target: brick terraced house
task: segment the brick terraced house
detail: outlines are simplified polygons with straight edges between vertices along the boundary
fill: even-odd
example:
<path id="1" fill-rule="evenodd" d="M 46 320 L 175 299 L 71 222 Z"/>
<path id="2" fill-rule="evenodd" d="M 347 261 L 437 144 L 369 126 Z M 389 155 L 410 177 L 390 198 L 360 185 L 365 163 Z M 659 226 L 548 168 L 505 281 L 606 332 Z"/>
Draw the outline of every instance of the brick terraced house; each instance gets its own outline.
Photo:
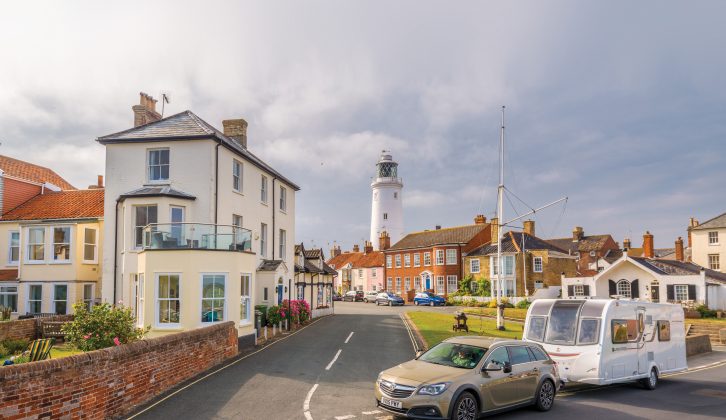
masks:
<path id="1" fill-rule="evenodd" d="M 621 252 L 617 243 L 610 234 L 592 235 L 585 235 L 583 228 L 578 226 L 574 228 L 572 237 L 566 238 L 548 239 L 547 242 L 577 258 L 577 268 L 580 275 L 593 275 L 602 269 L 598 262 L 612 252 Z"/>
<path id="2" fill-rule="evenodd" d="M 475 224 L 448 228 L 437 226 L 435 230 L 410 233 L 385 251 L 385 289 L 399 294 L 408 299 L 407 292 L 427 290 L 443 296 L 458 290 L 459 281 L 463 275 L 463 255 L 478 247 L 491 241 L 493 229 L 484 216 L 479 215 L 474 218 Z"/>
<path id="3" fill-rule="evenodd" d="M 372 243 L 366 240 L 362 253 L 357 245 L 355 245 L 352 252 L 340 252 L 340 247 L 334 247 L 332 251 L 332 258 L 327 261 L 328 265 L 337 271 L 335 288 L 343 293 L 351 290 L 370 291 L 378 291 L 384 289 L 384 272 L 385 257 L 383 251 L 374 251 Z M 385 247 L 385 240 L 383 244 Z"/>

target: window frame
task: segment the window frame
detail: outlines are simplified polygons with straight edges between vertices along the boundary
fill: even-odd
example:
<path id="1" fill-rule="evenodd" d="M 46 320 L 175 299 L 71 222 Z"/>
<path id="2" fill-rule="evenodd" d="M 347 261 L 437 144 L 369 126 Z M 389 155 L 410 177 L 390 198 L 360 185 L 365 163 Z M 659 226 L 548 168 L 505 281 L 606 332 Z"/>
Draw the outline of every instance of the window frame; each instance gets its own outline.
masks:
<path id="1" fill-rule="evenodd" d="M 134 219 L 134 249 L 142 249 L 144 246 L 144 228 L 151 224 L 157 224 L 159 219 L 159 205 L 154 203 L 155 204 L 140 204 L 132 206 L 134 213 L 133 215 Z M 139 225 L 138 218 L 138 208 L 146 208 L 145 215 L 146 221 L 147 223 L 143 225 Z M 149 208 L 152 207 L 156 208 L 156 221 L 152 222 L 149 222 Z"/>
<path id="2" fill-rule="evenodd" d="M 160 148 L 152 148 L 146 149 L 146 177 L 147 183 L 152 184 L 162 184 L 169 183 L 171 176 L 171 153 L 169 147 L 162 147 Z M 152 161 L 151 155 L 155 152 L 162 152 L 167 151 L 167 160 L 168 158 L 167 164 L 161 163 L 161 154 L 159 160 L 160 163 L 153 166 L 159 166 L 160 179 L 152 179 Z M 167 177 L 163 178 L 161 177 L 163 165 L 167 167 Z"/>
<path id="3" fill-rule="evenodd" d="M 442 249 L 439 249 L 435 250 L 435 260 L 436 266 L 441 266 L 445 265 L 445 251 Z"/>
<path id="4" fill-rule="evenodd" d="M 154 325 L 155 329 L 178 329 L 181 327 L 182 319 L 182 315 L 183 301 L 182 297 L 183 277 L 182 273 L 178 272 L 158 272 L 153 274 L 155 280 Z M 174 323 L 173 322 L 161 323 L 159 318 L 160 302 L 163 301 L 179 301 L 178 322 Z M 178 280 L 177 298 L 159 298 L 160 285 L 159 280 L 161 276 L 169 276 L 169 281 L 172 276 L 177 276 Z"/>
<path id="5" fill-rule="evenodd" d="M 98 229 L 91 227 L 83 227 L 83 258 L 82 263 L 87 264 L 98 264 Z M 87 231 L 94 231 L 94 243 L 88 243 L 87 241 Z M 93 246 L 93 259 L 87 259 L 86 251 L 88 246 Z"/>
<path id="6" fill-rule="evenodd" d="M 453 248 L 449 248 L 445 250 L 445 259 L 446 265 L 456 265 L 457 263 L 457 255 L 458 257 L 457 249 Z"/>
<path id="7" fill-rule="evenodd" d="M 49 261 L 52 264 L 71 264 L 73 260 L 74 256 L 73 247 L 73 240 L 74 234 L 72 226 L 68 225 L 54 225 L 49 227 L 52 234 L 50 238 L 51 239 L 52 251 L 53 259 Z M 55 242 L 55 232 L 60 229 L 67 229 L 68 233 L 68 242 Z M 56 259 L 56 246 L 67 246 L 68 252 L 67 258 L 63 259 Z"/>
<path id="8" fill-rule="evenodd" d="M 279 229 L 279 258 L 281 259 L 285 259 L 286 257 L 286 230 L 284 229 Z"/>
<path id="9" fill-rule="evenodd" d="M 601 332 L 600 328 L 601 328 L 602 321 L 600 318 L 592 317 L 582 317 L 578 316 L 578 320 L 576 334 L 576 345 L 595 345 L 599 343 L 600 336 Z M 584 321 L 596 321 L 596 327 L 595 342 L 582 342 L 581 339 L 582 325 Z"/>
<path id="10" fill-rule="evenodd" d="M 446 290 L 447 294 L 450 293 L 458 291 L 458 276 L 456 275 L 447 275 L 446 278 Z M 454 287 L 453 289 L 451 288 L 452 282 L 453 279 L 453 283 Z"/>
<path id="11" fill-rule="evenodd" d="M 408 254 L 404 254 L 404 267 L 411 267 L 411 254 L 407 253 Z"/>
<path id="12" fill-rule="evenodd" d="M 540 256 L 534 256 L 532 262 L 533 272 L 538 273 L 542 273 L 543 271 L 543 258 Z M 539 264 L 539 269 L 538 267 Z"/>
<path id="13" fill-rule="evenodd" d="M 261 203 L 267 205 L 268 203 L 268 177 L 263 174 L 261 174 L 260 196 L 260 199 Z"/>
<path id="14" fill-rule="evenodd" d="M 93 283 L 83 283 L 82 286 L 82 302 L 87 305 L 87 309 L 90 310 L 94 306 L 95 294 L 95 284 Z M 90 297 L 86 296 L 86 287 L 90 287 L 91 292 L 90 293 Z"/>
<path id="15" fill-rule="evenodd" d="M 634 339 L 630 339 L 630 335 L 627 330 L 629 327 L 629 321 L 638 322 L 637 320 L 627 319 L 612 319 L 610 324 L 611 344 L 624 344 L 631 343 L 639 341 L 642 332 L 637 331 L 637 323 L 636 326 L 636 330 L 638 333 Z M 616 341 L 616 333 L 614 329 L 616 323 L 621 326 L 623 322 L 626 329 L 626 340 L 622 341 L 620 340 Z"/>
<path id="16" fill-rule="evenodd" d="M 720 245 L 719 244 L 719 238 L 718 231 L 709 231 L 708 234 L 708 244 L 712 246 Z"/>
<path id="17" fill-rule="evenodd" d="M 9 297 L 14 295 L 15 297 L 14 301 L 15 305 L 14 311 L 12 306 L 5 305 L 6 301 L 4 300 L 0 300 L 3 303 L 0 306 L 10 307 L 12 313 L 18 313 L 18 303 L 19 291 L 20 285 L 17 283 L 13 285 L 9 284 L 0 285 L 0 297 L 8 297 L 6 298 L 9 302 Z M 15 293 L 7 290 L 11 288 L 15 288 Z"/>
<path id="18" fill-rule="evenodd" d="M 267 249 L 267 224 L 261 222 L 260 229 L 260 256 L 265 257 L 267 256 L 266 247 Z"/>
<path id="19" fill-rule="evenodd" d="M 27 291 L 26 308 L 26 312 L 33 314 L 38 314 L 42 313 L 43 305 L 43 283 L 31 283 L 26 286 L 28 287 Z M 35 287 L 39 288 L 40 292 L 40 299 L 31 299 L 32 294 L 30 290 Z M 39 311 L 35 312 L 30 311 L 32 302 L 38 302 L 39 306 Z"/>
<path id="20" fill-rule="evenodd" d="M 424 253 L 423 265 L 426 266 L 431 266 L 432 264 L 431 256 L 431 252 L 424 252 L 423 255 Z"/>
<path id="21" fill-rule="evenodd" d="M 51 309 L 51 312 L 57 315 L 64 315 L 68 314 L 69 307 L 69 287 L 68 283 L 52 283 Z M 61 300 L 57 298 L 57 287 L 65 287 L 65 299 Z M 62 313 L 58 313 L 57 304 L 59 302 L 65 303 L 65 311 Z"/>
<path id="22" fill-rule="evenodd" d="M 420 267 L 421 265 L 421 257 L 420 253 L 414 253 L 413 256 L 413 266 L 416 267 Z"/>
<path id="23" fill-rule="evenodd" d="M 656 325 L 658 332 L 658 340 L 662 342 L 666 342 L 671 341 L 671 334 L 670 321 L 666 320 L 657 320 Z M 663 334 L 665 330 L 668 334 Z M 661 327 L 663 326 L 667 327 L 664 329 Z"/>
<path id="24" fill-rule="evenodd" d="M 621 279 L 616 282 L 616 294 L 623 297 L 627 298 L 631 298 L 632 296 L 632 283 L 629 281 L 625 279 Z M 628 288 L 627 291 L 627 295 L 621 293 L 621 284 L 627 284 Z"/>
<path id="25" fill-rule="evenodd" d="M 437 276 L 436 277 L 436 290 L 437 294 L 443 293 L 445 287 L 445 283 L 446 279 L 445 276 L 439 275 Z"/>
<path id="26" fill-rule="evenodd" d="M 690 297 L 688 291 L 688 284 L 674 284 L 673 287 L 673 295 L 676 302 L 681 302 L 689 300 Z M 679 294 L 685 297 L 684 299 L 679 299 Z M 681 293 L 679 293 L 679 289 L 685 291 Z"/>
<path id="27" fill-rule="evenodd" d="M 200 284 L 200 292 L 199 296 L 200 304 L 200 319 L 201 325 L 207 326 L 208 325 L 212 325 L 219 322 L 229 321 L 228 314 L 228 272 L 203 272 L 199 274 Z M 222 298 L 217 297 L 205 298 L 204 295 L 204 282 L 205 276 L 212 277 L 213 281 L 218 277 L 223 278 L 223 288 L 224 294 Z M 222 311 L 222 319 L 215 321 L 203 321 L 204 303 L 205 300 L 210 301 L 222 300 L 223 304 Z M 215 307 L 212 302 L 211 310 L 214 311 Z"/>
<path id="28" fill-rule="evenodd" d="M 400 294 L 401 292 L 401 277 L 395 277 L 395 291 Z"/>
<path id="29" fill-rule="evenodd" d="M 584 289 L 584 285 L 582 284 L 574 284 L 573 287 L 573 295 L 576 297 L 580 297 L 585 296 Z"/>
<path id="30" fill-rule="evenodd" d="M 8 233 L 8 251 L 7 262 L 8 260 L 7 266 L 15 266 L 19 265 L 20 261 L 21 249 L 22 246 L 21 241 L 21 234 L 20 230 L 10 230 Z M 17 259 L 13 260 L 12 256 L 13 248 L 17 248 Z M 13 246 L 13 235 L 17 233 L 17 245 Z"/>
<path id="31" fill-rule="evenodd" d="M 252 313 L 252 283 L 252 273 L 240 273 L 240 318 L 239 325 L 248 325 L 252 324 L 253 320 Z M 246 317 L 243 321 L 242 316 L 242 305 L 244 300 L 248 301 L 246 302 Z M 243 294 L 245 288 L 244 285 L 244 280 L 245 276 L 247 279 L 247 295 Z"/>
<path id="32" fill-rule="evenodd" d="M 481 272 L 481 261 L 477 258 L 473 258 L 469 260 L 469 269 L 470 273 L 472 273 L 477 274 Z M 476 262 L 476 270 L 474 267 L 474 262 Z"/>
<path id="33" fill-rule="evenodd" d="M 232 187 L 233 191 L 242 194 L 244 186 L 243 181 L 243 169 L 244 167 L 242 162 L 236 159 L 233 159 L 232 166 Z"/>
<path id="34" fill-rule="evenodd" d="M 400 268 L 402 267 L 401 254 L 396 254 L 394 257 L 395 264 L 395 268 Z"/>
<path id="35" fill-rule="evenodd" d="M 393 256 L 391 255 L 386 255 L 386 268 L 393 268 Z"/>
<path id="36" fill-rule="evenodd" d="M 714 270 L 720 271 L 720 254 L 708 254 L 708 263 L 709 269 Z"/>
<path id="37" fill-rule="evenodd" d="M 284 186 L 280 185 L 279 209 L 281 212 L 286 213 L 287 211 L 287 190 Z"/>
<path id="38" fill-rule="evenodd" d="M 46 259 L 46 253 L 47 231 L 46 226 L 39 227 L 37 226 L 31 226 L 27 228 L 27 234 L 25 259 L 25 263 L 32 264 L 38 264 L 45 263 Z M 31 259 L 31 247 L 35 246 L 39 246 L 42 250 L 42 258 L 36 259 Z M 38 231 L 42 232 L 42 242 L 31 242 L 31 231 Z"/>

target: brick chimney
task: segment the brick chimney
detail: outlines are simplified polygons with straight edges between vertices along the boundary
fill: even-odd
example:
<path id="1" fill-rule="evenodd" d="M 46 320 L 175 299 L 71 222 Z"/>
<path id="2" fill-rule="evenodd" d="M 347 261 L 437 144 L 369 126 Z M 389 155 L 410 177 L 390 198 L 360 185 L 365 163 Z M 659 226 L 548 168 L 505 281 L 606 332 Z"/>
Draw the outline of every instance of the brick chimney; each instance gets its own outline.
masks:
<path id="1" fill-rule="evenodd" d="M 353 247 L 353 252 L 360 252 L 360 249 L 358 244 L 354 244 Z"/>
<path id="2" fill-rule="evenodd" d="M 577 242 L 583 239 L 584 235 L 584 231 L 582 227 L 578 226 L 576 226 L 573 230 L 573 242 Z"/>
<path id="3" fill-rule="evenodd" d="M 649 231 L 645 231 L 647 232 L 643 235 L 643 256 L 646 258 L 654 258 L 654 246 L 653 235 Z"/>
<path id="4" fill-rule="evenodd" d="M 334 244 L 330 251 L 331 258 L 333 258 L 341 254 L 341 249 L 339 245 L 335 244 Z"/>
<path id="5" fill-rule="evenodd" d="M 436 225 L 435 228 L 435 230 L 439 230 L 441 229 L 441 225 Z"/>
<path id="6" fill-rule="evenodd" d="M 536 236 L 535 233 L 535 221 L 531 220 L 527 220 L 523 222 L 523 231 L 528 234 L 532 236 Z"/>
<path id="7" fill-rule="evenodd" d="M 698 220 L 692 217 L 689 219 L 688 236 L 688 246 L 692 248 L 693 247 L 691 233 L 692 228 L 696 228 L 699 224 Z"/>
<path id="8" fill-rule="evenodd" d="M 389 234 L 385 231 L 380 232 L 379 241 L 379 249 L 380 251 L 384 251 L 390 248 L 391 244 L 390 242 L 390 238 Z"/>
<path id="9" fill-rule="evenodd" d="M 495 243 L 498 239 L 498 233 L 499 229 L 498 218 L 497 219 L 496 217 L 491 219 L 490 223 L 491 229 L 491 241 Z"/>
<path id="10" fill-rule="evenodd" d="M 88 189 L 100 189 L 104 188 L 104 176 L 102 175 L 98 175 L 97 178 L 97 184 L 93 185 L 89 185 Z"/>
<path id="11" fill-rule="evenodd" d="M 365 241 L 364 248 L 364 253 L 367 254 L 373 252 L 373 246 L 372 242 L 368 241 Z"/>
<path id="12" fill-rule="evenodd" d="M 684 243 L 682 238 L 678 236 L 678 238 L 675 242 L 675 256 L 676 260 L 680 261 L 684 261 Z"/>
<path id="13" fill-rule="evenodd" d="M 140 104 L 132 106 L 132 108 L 134 115 L 134 127 L 136 127 L 160 120 L 161 116 L 156 110 L 156 106 L 157 100 L 144 92 L 140 92 Z"/>
<path id="14" fill-rule="evenodd" d="M 248 124 L 245 119 L 238 119 L 222 120 L 223 127 L 223 131 L 225 135 L 232 138 L 244 148 L 247 149 L 247 130 Z"/>
<path id="15" fill-rule="evenodd" d="M 486 224 L 486 217 L 483 215 L 476 215 L 474 218 L 474 222 L 477 226 L 478 225 Z"/>
<path id="16" fill-rule="evenodd" d="M 625 237 L 623 241 L 623 247 L 626 251 L 627 250 L 631 248 L 631 242 L 630 238 Z"/>

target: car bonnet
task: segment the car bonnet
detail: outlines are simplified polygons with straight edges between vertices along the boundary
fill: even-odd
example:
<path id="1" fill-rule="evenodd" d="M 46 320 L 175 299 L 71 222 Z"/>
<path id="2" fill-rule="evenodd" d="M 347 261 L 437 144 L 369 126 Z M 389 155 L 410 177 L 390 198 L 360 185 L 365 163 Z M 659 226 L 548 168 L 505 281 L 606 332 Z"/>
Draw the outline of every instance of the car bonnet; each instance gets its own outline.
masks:
<path id="1" fill-rule="evenodd" d="M 389 381 L 404 385 L 417 386 L 423 384 L 431 384 L 441 382 L 454 381 L 472 372 L 473 370 L 441 365 L 415 360 L 412 360 L 396 366 L 387 370 L 382 373 L 382 378 Z"/>

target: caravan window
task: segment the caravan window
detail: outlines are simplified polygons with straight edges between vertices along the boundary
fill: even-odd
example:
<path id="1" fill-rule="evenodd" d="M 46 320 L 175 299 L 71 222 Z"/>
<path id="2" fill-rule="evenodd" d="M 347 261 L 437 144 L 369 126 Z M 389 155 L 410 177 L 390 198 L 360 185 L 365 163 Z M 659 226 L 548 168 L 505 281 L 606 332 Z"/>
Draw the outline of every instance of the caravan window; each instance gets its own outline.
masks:
<path id="1" fill-rule="evenodd" d="M 546 332 L 546 342 L 553 344 L 574 344 L 577 324 L 578 313 L 582 304 L 555 304 L 552 308 L 549 321 L 549 325 Z"/>
<path id="2" fill-rule="evenodd" d="M 613 344 L 624 343 L 631 341 L 635 341 L 638 337 L 638 320 L 613 320 L 612 323 L 612 332 L 611 330 Z"/>
<path id="3" fill-rule="evenodd" d="M 546 317 L 531 317 L 529 321 L 529 327 L 527 333 L 527 339 L 535 341 L 542 342 L 544 338 L 545 327 L 546 323 Z"/>
<path id="4" fill-rule="evenodd" d="M 578 344 L 595 344 L 598 342 L 599 330 L 599 319 L 580 319 L 580 325 L 578 339 Z"/>
<path id="5" fill-rule="evenodd" d="M 658 339 L 663 342 L 666 341 L 670 341 L 670 325 L 669 321 L 657 321 L 658 331 Z"/>

